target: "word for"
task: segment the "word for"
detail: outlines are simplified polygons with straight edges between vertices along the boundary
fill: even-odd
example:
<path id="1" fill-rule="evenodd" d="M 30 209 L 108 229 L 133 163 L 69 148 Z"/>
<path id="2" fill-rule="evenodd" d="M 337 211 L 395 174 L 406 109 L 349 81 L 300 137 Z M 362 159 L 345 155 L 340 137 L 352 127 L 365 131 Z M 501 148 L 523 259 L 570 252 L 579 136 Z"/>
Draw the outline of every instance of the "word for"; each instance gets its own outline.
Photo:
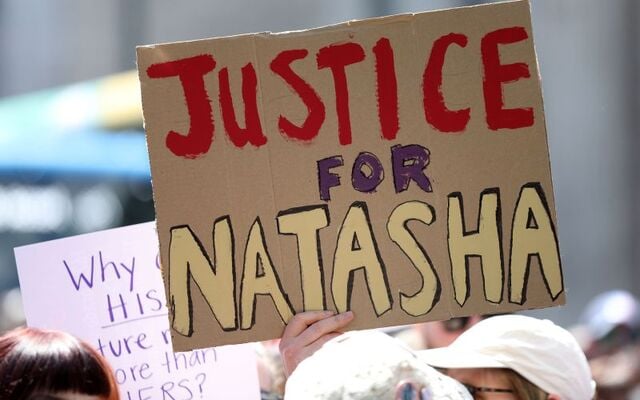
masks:
<path id="1" fill-rule="evenodd" d="M 352 41 L 330 44 L 319 49 L 315 55 L 317 70 L 329 70 L 333 78 L 339 144 L 350 145 L 352 140 L 347 67 L 364 61 L 375 75 L 378 116 L 382 138 L 389 140 L 395 139 L 400 127 L 398 105 L 398 86 L 393 45 L 387 37 L 381 37 L 372 48 L 373 62 L 368 61 L 364 48 L 359 43 Z M 190 120 L 187 135 L 174 131 L 167 132 L 166 146 L 174 155 L 187 158 L 195 158 L 208 152 L 213 140 L 215 126 L 210 98 L 205 77 L 216 68 L 217 62 L 213 54 L 201 54 L 186 58 L 153 64 L 145 70 L 149 78 L 178 78 L 181 84 Z M 479 42 L 483 68 L 483 90 L 487 127 L 492 130 L 521 128 L 534 125 L 533 108 L 505 108 L 502 92 L 502 85 L 530 77 L 529 64 L 520 62 L 502 65 L 499 54 L 499 47 L 524 41 L 529 36 L 523 27 L 513 26 L 486 33 Z M 469 41 L 467 35 L 460 33 L 448 33 L 432 42 L 430 54 L 424 65 L 422 77 L 407 76 L 412 85 L 422 83 L 422 106 L 426 122 L 437 131 L 444 133 L 462 133 L 470 120 L 471 108 L 453 110 L 448 108 L 442 91 L 445 56 L 453 46 L 466 48 Z M 278 127 L 284 137 L 308 143 L 318 136 L 326 117 L 324 101 L 304 76 L 295 71 L 293 64 L 309 57 L 309 50 L 304 48 L 282 50 L 264 64 L 298 96 L 308 111 L 306 117 L 299 126 L 283 115 L 279 116 Z M 237 147 L 242 147 L 249 143 L 256 147 L 266 144 L 268 140 L 263 131 L 257 100 L 259 82 L 253 62 L 249 61 L 241 70 L 242 78 L 241 88 L 244 116 L 244 129 L 238 122 L 231 93 L 228 67 L 218 70 L 218 98 L 225 130 L 231 142 Z M 306 68 L 305 73 L 316 73 L 312 69 Z M 418 43 L 423 47 L 430 44 Z"/>
<path id="2" fill-rule="evenodd" d="M 103 256 L 102 251 L 98 251 L 97 261 L 95 255 L 91 255 L 90 268 L 90 273 L 86 275 L 83 271 L 75 273 L 66 260 L 62 260 L 71 281 L 76 291 L 80 291 L 83 281 L 87 288 L 92 289 L 96 282 L 104 283 L 111 279 L 121 280 L 122 279 L 128 280 L 129 291 L 133 291 L 135 266 L 135 257 L 133 257 L 129 266 L 124 262 L 117 263 L 113 261 L 107 261 Z M 95 277 L 94 270 L 99 267 L 99 276 Z"/>
<path id="3" fill-rule="evenodd" d="M 216 219 L 213 225 L 213 257 L 209 257 L 200 241 L 188 225 L 171 227 L 169 253 L 169 303 L 173 308 L 173 329 L 185 336 L 193 334 L 190 279 L 194 280 L 222 329 L 227 331 L 251 329 L 255 323 L 256 295 L 269 295 L 285 324 L 293 315 L 294 311 L 270 257 L 260 217 L 256 218 L 249 231 L 244 252 L 243 270 L 240 280 L 240 295 L 236 297 L 236 280 L 234 260 L 235 240 L 229 215 Z M 497 304 L 503 301 L 504 264 L 500 194 L 498 188 L 490 188 L 480 194 L 477 231 L 467 230 L 464 218 L 462 193 L 455 192 L 448 195 L 447 241 L 455 300 L 461 307 L 469 297 L 469 258 L 480 257 L 485 300 Z M 542 187 L 537 183 L 529 183 L 521 187 L 511 222 L 511 246 L 508 263 L 509 273 L 509 302 L 520 304 L 525 302 L 531 261 L 537 257 L 549 295 L 555 300 L 564 289 L 556 233 Z M 355 273 L 363 272 L 372 305 L 378 317 L 390 310 L 394 303 L 385 265 L 378 247 L 365 202 L 354 202 L 347 211 L 337 236 L 330 282 L 326 285 L 338 312 L 349 310 Z M 424 202 L 415 200 L 400 204 L 390 214 L 386 226 L 389 239 L 401 249 L 423 283 L 417 293 L 400 293 L 400 308 L 410 316 L 420 316 L 429 312 L 440 299 L 441 283 L 426 249 L 417 240 L 408 225 L 408 221 L 418 221 L 429 227 L 436 219 L 434 207 Z M 284 210 L 276 218 L 278 234 L 296 236 L 304 310 L 327 309 L 323 270 L 319 231 L 330 224 L 327 204 Z"/>
<path id="4" fill-rule="evenodd" d="M 403 146 L 398 145 L 391 147 L 391 154 L 395 192 L 399 193 L 406 190 L 413 179 L 424 192 L 432 192 L 432 187 L 429 179 L 423 172 L 429 163 L 429 150 L 422 146 L 415 144 Z M 384 168 L 382 163 L 376 155 L 368 152 L 361 152 L 354 160 L 351 175 L 351 182 L 354 189 L 360 192 L 367 193 L 374 193 L 384 178 Z M 341 185 L 340 175 L 330 172 L 331 169 L 344 166 L 343 156 L 337 155 L 317 161 L 317 168 L 320 199 L 326 201 L 330 200 L 330 188 Z"/>

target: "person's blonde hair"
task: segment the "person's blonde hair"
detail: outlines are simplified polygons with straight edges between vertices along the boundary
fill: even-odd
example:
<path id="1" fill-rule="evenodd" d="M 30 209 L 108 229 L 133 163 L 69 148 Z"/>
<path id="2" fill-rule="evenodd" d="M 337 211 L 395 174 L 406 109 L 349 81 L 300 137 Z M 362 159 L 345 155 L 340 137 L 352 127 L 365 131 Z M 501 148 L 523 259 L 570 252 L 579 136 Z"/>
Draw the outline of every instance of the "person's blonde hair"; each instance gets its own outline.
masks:
<path id="1" fill-rule="evenodd" d="M 548 397 L 548 393 L 538 387 L 513 370 L 507 369 L 502 369 L 511 387 L 514 391 L 514 395 L 517 399 L 524 400 L 546 400 Z"/>

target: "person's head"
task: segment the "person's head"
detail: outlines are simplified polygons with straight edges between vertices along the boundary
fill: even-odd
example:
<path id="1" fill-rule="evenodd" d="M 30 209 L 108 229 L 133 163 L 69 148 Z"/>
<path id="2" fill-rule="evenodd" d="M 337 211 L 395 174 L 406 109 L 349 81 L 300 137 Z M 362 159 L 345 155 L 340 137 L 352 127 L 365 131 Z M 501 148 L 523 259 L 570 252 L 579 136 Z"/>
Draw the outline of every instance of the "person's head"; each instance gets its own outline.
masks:
<path id="1" fill-rule="evenodd" d="M 612 290 L 600 294 L 589 302 L 580 318 L 581 326 L 586 332 L 587 338 L 585 353 L 589 359 L 603 355 L 610 355 L 630 345 L 640 342 L 640 302 L 629 292 L 622 290 Z"/>
<path id="2" fill-rule="evenodd" d="M 64 332 L 26 328 L 18 328 L 0 337 L 0 398 L 8 400 L 118 400 L 119 396 L 112 371 L 104 359 L 89 345 Z"/>
<path id="3" fill-rule="evenodd" d="M 451 369 L 447 371 L 449 376 L 463 383 L 475 399 L 480 399 L 513 400 L 517 399 L 526 400 L 540 400 L 553 399 L 558 398 L 553 396 L 549 397 L 549 394 L 526 379 L 511 369 L 501 368 L 471 368 L 469 369 Z"/>
<path id="4" fill-rule="evenodd" d="M 448 374 L 467 385 L 476 398 L 487 399 L 517 400 L 544 399 L 575 400 L 591 400 L 595 394 L 595 387 L 587 361 L 575 338 L 566 330 L 549 321 L 518 315 L 505 315 L 486 319 L 473 326 L 449 346 L 445 348 L 421 351 L 420 355 L 426 362 L 435 367 L 447 369 Z"/>
<path id="5" fill-rule="evenodd" d="M 416 353 L 404 346 L 397 340 L 377 331 L 348 332 L 333 339 L 299 364 L 287 381 L 285 392 L 285 400 L 343 400 L 375 399 L 418 400 L 444 399 L 453 400 L 471 400 L 470 396 L 461 384 L 436 371 L 419 358 Z"/>

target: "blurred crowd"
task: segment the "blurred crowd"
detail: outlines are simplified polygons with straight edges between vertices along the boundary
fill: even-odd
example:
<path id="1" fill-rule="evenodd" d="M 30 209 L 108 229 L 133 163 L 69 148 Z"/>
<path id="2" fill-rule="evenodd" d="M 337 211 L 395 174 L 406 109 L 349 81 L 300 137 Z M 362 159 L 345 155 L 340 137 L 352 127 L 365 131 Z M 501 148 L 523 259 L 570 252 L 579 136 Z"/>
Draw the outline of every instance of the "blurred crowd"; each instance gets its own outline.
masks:
<path id="1" fill-rule="evenodd" d="M 314 311 L 297 314 L 288 324 L 281 339 L 255 344 L 258 357 L 258 371 L 262 400 L 291 399 L 389 399 L 398 400 L 467 399 L 640 400 L 640 302 L 627 291 L 615 290 L 600 294 L 587 304 L 577 325 L 567 330 L 550 321 L 522 315 L 472 316 L 414 325 L 409 327 L 342 333 L 356 316 L 351 312 L 339 314 L 329 311 Z M 83 400 L 119 400 L 112 372 L 106 361 L 89 345 L 65 333 L 20 327 L 7 331 L 12 325 L 21 325 L 19 293 L 5 293 L 0 298 L 4 335 L 0 337 L 0 399 Z"/>
<path id="2" fill-rule="evenodd" d="M 594 378 L 598 384 L 598 391 L 601 399 L 625 399 L 629 398 L 640 399 L 640 304 L 636 298 L 626 291 L 610 291 L 602 294 L 593 299 L 587 306 L 582 316 L 580 324 L 572 329 L 588 359 Z"/>

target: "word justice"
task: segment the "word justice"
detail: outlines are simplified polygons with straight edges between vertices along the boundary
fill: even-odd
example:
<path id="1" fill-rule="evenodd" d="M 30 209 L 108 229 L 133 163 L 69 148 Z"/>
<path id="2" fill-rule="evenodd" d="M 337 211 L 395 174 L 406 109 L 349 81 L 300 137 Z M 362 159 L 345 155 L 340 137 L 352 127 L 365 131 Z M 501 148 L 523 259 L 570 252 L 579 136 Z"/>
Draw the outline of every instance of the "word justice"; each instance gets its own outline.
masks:
<path id="1" fill-rule="evenodd" d="M 187 158 L 195 158 L 208 152 L 213 140 L 215 127 L 210 97 L 207 91 L 205 79 L 218 65 L 214 54 L 201 54 L 185 58 L 153 64 L 145 70 L 151 79 L 180 78 L 189 117 L 189 133 L 168 132 L 165 145 L 174 155 Z M 504 84 L 530 77 L 529 64 L 522 62 L 501 65 L 499 46 L 517 43 L 529 39 L 524 27 L 515 26 L 488 32 L 479 42 L 483 68 L 483 91 L 487 126 L 490 130 L 515 129 L 532 126 L 534 122 L 533 109 L 529 107 L 519 108 L 505 108 L 502 92 Z M 470 119 L 471 108 L 453 110 L 448 108 L 442 91 L 445 56 L 454 45 L 467 51 L 468 37 L 460 33 L 449 33 L 438 38 L 433 43 L 421 77 L 407 77 L 422 85 L 422 110 L 427 123 L 439 133 L 463 133 Z M 294 70 L 293 64 L 310 56 L 308 48 L 282 50 L 268 63 L 270 72 L 280 78 L 300 99 L 307 109 L 306 119 L 298 126 L 284 115 L 278 117 L 278 129 L 287 138 L 308 143 L 317 136 L 325 120 L 326 114 L 324 101 L 306 79 Z M 242 79 L 241 90 L 244 113 L 244 128 L 239 124 L 233 103 L 228 67 L 218 69 L 218 97 L 224 128 L 231 142 L 239 149 L 249 143 L 256 147 L 266 144 L 268 140 L 263 130 L 257 100 L 259 83 L 255 66 L 249 61 L 241 70 Z M 346 145 L 352 144 L 347 66 L 366 61 L 367 56 L 362 46 L 355 42 L 342 42 L 321 47 L 315 55 L 317 70 L 329 70 L 333 78 L 339 144 Z M 375 72 L 378 117 L 382 138 L 394 140 L 399 130 L 398 87 L 393 45 L 388 38 L 381 37 L 372 48 L 373 60 L 371 67 Z"/>
<path id="2" fill-rule="evenodd" d="M 404 267 L 415 271 L 416 279 L 422 280 L 422 287 L 415 293 L 399 293 L 399 303 L 392 296 L 385 265 L 377 244 L 382 238 L 375 238 L 366 202 L 353 202 L 344 217 L 337 236 L 329 282 L 323 282 L 323 261 L 329 257 L 322 257 L 319 231 L 330 224 L 328 205 L 313 205 L 281 211 L 275 216 L 278 234 L 296 236 L 303 310 L 326 309 L 329 295 L 338 312 L 349 310 L 355 273 L 363 273 L 373 309 L 379 317 L 397 306 L 410 316 L 426 315 L 440 300 L 441 284 L 437 272 L 445 266 L 434 266 L 429 257 L 426 244 L 418 242 L 408 225 L 408 221 L 419 221 L 426 229 L 436 221 L 435 208 L 424 202 L 415 200 L 398 204 L 386 220 L 387 238 L 397 245 L 409 261 Z M 446 226 L 448 248 L 455 300 L 462 307 L 470 296 L 469 257 L 480 257 L 485 300 L 497 304 L 502 303 L 506 263 L 509 269 L 508 301 L 517 305 L 525 302 L 532 260 L 537 257 L 549 296 L 554 300 L 564 291 L 556 233 L 542 187 L 535 182 L 522 185 L 511 219 L 511 244 L 508 262 L 504 261 L 500 191 L 496 188 L 484 189 L 479 198 L 477 230 L 471 231 L 465 224 L 462 193 L 449 193 Z M 240 278 L 239 307 L 236 303 L 235 242 L 230 216 L 223 216 L 214 221 L 213 228 L 213 250 L 210 257 L 199 239 L 188 225 L 172 227 L 170 231 L 169 262 L 169 298 L 173 314 L 172 327 L 181 334 L 189 337 L 193 333 L 190 279 L 195 282 L 221 328 L 226 331 L 251 329 L 255 323 L 256 296 L 269 295 L 283 322 L 287 322 L 294 314 L 294 308 L 281 283 L 278 270 L 271 259 L 261 219 L 257 217 L 251 226 L 245 244 L 242 274 Z"/>

